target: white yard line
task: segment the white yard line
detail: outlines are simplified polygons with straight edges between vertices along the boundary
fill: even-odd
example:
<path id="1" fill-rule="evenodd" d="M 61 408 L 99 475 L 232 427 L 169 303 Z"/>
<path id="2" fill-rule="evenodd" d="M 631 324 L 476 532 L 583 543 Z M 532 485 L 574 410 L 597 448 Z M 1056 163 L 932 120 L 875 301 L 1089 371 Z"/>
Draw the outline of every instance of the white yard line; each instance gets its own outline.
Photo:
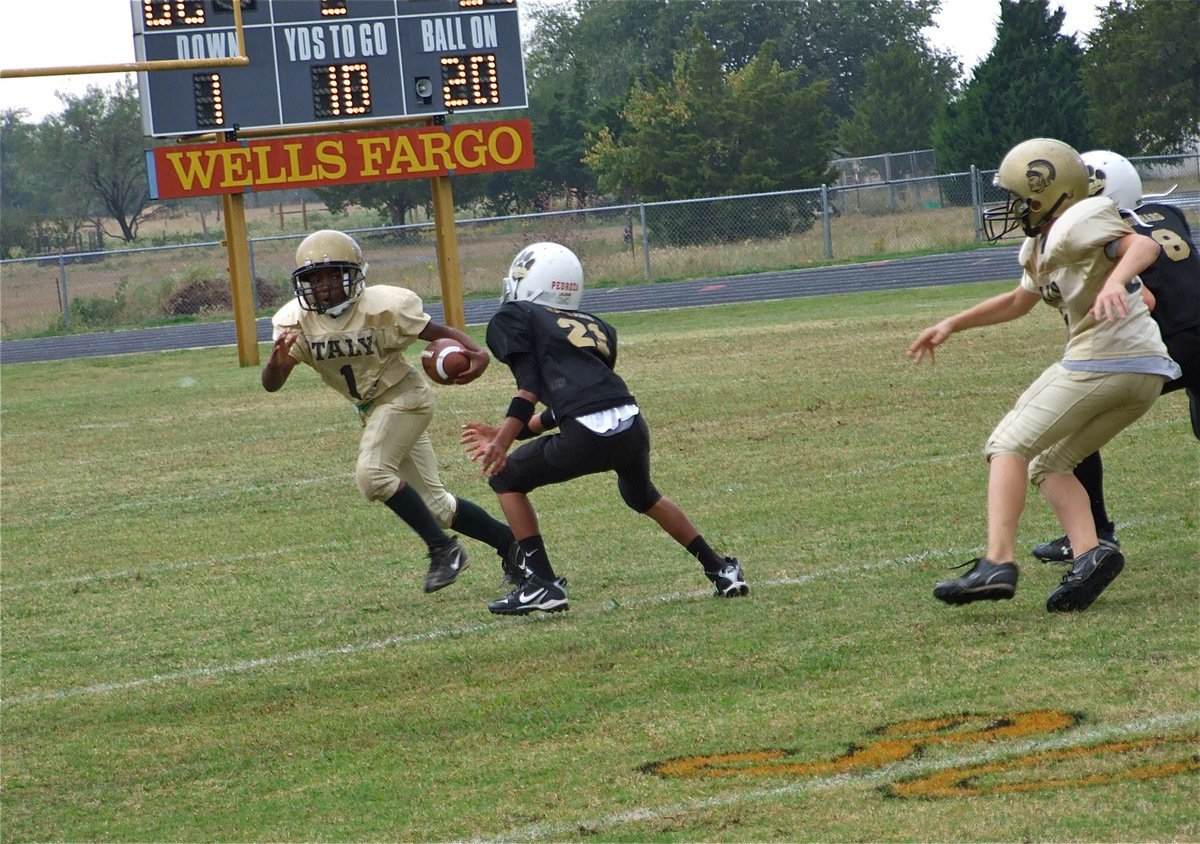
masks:
<path id="1" fill-rule="evenodd" d="M 439 639 L 477 634 L 522 623 L 503 619 L 487 623 L 396 635 L 380 640 L 239 661 L 122 681 L 116 681 L 8 697 L 0 701 L 0 706 L 11 707 L 122 691 L 154 685 L 166 685 L 201 678 L 211 678 L 293 664 L 348 656 Z M 752 589 L 761 589 L 800 585 L 821 579 L 848 575 L 936 559 L 959 557 L 981 549 L 954 549 L 921 553 L 877 562 L 836 568 L 803 576 L 753 582 Z M 573 610 L 573 617 L 585 616 L 681 601 L 689 601 L 712 595 L 710 589 L 662 594 L 633 600 L 599 602 L 587 608 Z M 537 615 L 526 618 L 526 623 L 543 621 L 549 616 Z"/>
<path id="2" fill-rule="evenodd" d="M 352 472 L 335 474 L 270 484 L 257 484 L 236 488 L 230 488 L 177 496 L 129 500 L 114 504 L 75 509 L 52 514 L 4 519 L 6 524 L 23 526 L 44 523 L 53 523 L 105 514 L 156 509 L 160 509 L 165 505 L 185 504 L 201 501 L 217 500 L 245 494 L 254 495 L 280 490 L 325 483 L 330 481 L 353 478 Z"/>
<path id="3" fill-rule="evenodd" d="M 375 542 L 347 541 L 330 542 L 272 549 L 235 555 L 194 560 L 178 563 L 113 570 L 66 577 L 45 579 L 4 585 L 2 591 L 11 592 L 21 590 L 83 584 L 142 577 L 170 572 L 235 564 L 252 560 L 266 560 L 278 557 L 292 556 L 302 558 L 315 553 L 328 552 L 394 544 L 394 537 L 382 536 Z"/>
<path id="4" fill-rule="evenodd" d="M 477 634 L 514 624 L 514 620 L 501 620 L 489 623 L 395 635 L 381 640 L 245 660 L 128 680 L 19 695 L 0 700 L 0 706 L 18 706 L 114 692 L 155 685 L 162 685 L 272 668 L 279 666 L 341 657 L 444 638 Z M 982 552 L 982 545 L 970 548 L 949 548 L 916 553 L 896 558 L 835 568 L 800 576 L 752 582 L 752 589 L 759 589 L 801 585 L 817 580 L 942 559 L 967 557 Z M 700 598 L 712 594 L 706 590 L 669 593 L 616 603 L 609 601 L 597 603 L 573 613 L 573 617 L 590 615 Z M 174 568 L 214 565 L 224 561 L 213 560 L 180 564 Z M 129 570 L 101 576 L 106 578 L 132 576 L 143 570 Z M 1165 515 L 1135 522 L 1145 523 L 1162 521 L 1169 518 Z M 527 618 L 525 622 L 538 622 L 548 617 L 539 615 Z M 45 585 L 63 581 L 41 581 Z M 271 556 L 273 552 L 264 552 L 263 556 Z M 1129 526 L 1123 522 L 1118 528 Z"/>

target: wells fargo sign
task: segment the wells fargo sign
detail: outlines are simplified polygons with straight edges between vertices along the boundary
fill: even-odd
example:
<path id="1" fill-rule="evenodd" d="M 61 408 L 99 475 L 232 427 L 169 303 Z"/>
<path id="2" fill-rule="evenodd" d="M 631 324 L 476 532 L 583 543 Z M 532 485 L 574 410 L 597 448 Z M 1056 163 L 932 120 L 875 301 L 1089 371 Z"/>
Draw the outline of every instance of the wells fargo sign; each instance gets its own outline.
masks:
<path id="1" fill-rule="evenodd" d="M 534 166 L 531 125 L 527 119 L 463 125 L 441 126 L 160 147 L 146 152 L 151 198 L 162 199 L 336 185 L 525 169 Z"/>

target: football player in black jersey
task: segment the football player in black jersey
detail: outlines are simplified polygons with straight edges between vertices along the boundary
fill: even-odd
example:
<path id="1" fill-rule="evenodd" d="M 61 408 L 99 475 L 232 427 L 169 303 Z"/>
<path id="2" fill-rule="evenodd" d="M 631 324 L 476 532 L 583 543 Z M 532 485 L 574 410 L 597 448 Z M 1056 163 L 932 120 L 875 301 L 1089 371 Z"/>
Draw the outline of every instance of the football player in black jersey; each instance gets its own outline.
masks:
<path id="1" fill-rule="evenodd" d="M 1200 256 L 1183 212 L 1177 207 L 1161 202 L 1140 203 L 1143 197 L 1141 180 L 1132 164 L 1122 156 L 1110 151 L 1099 150 L 1082 153 L 1082 157 L 1088 169 L 1090 194 L 1110 197 L 1137 233 L 1150 236 L 1160 244 L 1161 252 L 1154 264 L 1140 275 L 1147 300 L 1171 357 L 1180 365 L 1182 376 L 1164 384 L 1163 393 L 1186 389 L 1193 434 L 1200 440 Z M 1084 459 L 1074 471 L 1088 493 L 1098 534 L 1102 544 L 1112 548 L 1120 548 L 1114 525 L 1107 513 L 1103 489 L 1103 468 L 1100 453 L 1095 452 Z M 1033 547 L 1032 554 L 1043 562 L 1068 563 L 1073 561 L 1074 553 L 1069 540 L 1064 536 Z"/>
<path id="2" fill-rule="evenodd" d="M 537 488 L 598 472 L 616 472 L 621 497 L 627 506 L 654 519 L 667 533 L 699 560 L 718 597 L 746 596 L 749 588 L 738 560 L 716 554 L 680 507 L 660 493 L 650 479 L 650 431 L 627 385 L 614 371 L 617 354 L 616 329 L 596 316 L 579 310 L 583 289 L 583 271 L 576 254 L 556 243 L 535 243 L 517 254 L 503 283 L 502 306 L 488 324 L 486 339 L 493 356 L 511 368 L 518 389 L 500 426 L 472 423 L 464 425 L 462 439 L 472 460 L 481 463 L 522 552 L 524 576 L 510 594 L 488 605 L 491 613 L 520 616 L 536 610 L 555 612 L 567 609 L 566 581 L 555 576 L 528 493 Z M 514 440 L 537 437 L 508 455 Z M 535 415 L 535 405 L 540 402 L 546 409 Z M 557 427 L 556 434 L 537 436 Z"/>

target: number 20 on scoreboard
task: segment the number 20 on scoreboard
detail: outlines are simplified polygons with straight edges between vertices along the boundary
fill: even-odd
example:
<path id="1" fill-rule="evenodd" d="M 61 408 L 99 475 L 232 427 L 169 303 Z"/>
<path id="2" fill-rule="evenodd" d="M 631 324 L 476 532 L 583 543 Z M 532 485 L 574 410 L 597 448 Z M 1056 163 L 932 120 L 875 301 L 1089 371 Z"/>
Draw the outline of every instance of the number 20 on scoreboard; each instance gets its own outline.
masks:
<path id="1" fill-rule="evenodd" d="M 130 0 L 138 61 L 223 59 L 239 54 L 232 5 L 240 1 L 249 66 L 139 72 L 139 88 L 145 133 L 156 137 L 376 118 L 429 116 L 454 112 L 524 108 L 528 106 L 516 0 Z"/>

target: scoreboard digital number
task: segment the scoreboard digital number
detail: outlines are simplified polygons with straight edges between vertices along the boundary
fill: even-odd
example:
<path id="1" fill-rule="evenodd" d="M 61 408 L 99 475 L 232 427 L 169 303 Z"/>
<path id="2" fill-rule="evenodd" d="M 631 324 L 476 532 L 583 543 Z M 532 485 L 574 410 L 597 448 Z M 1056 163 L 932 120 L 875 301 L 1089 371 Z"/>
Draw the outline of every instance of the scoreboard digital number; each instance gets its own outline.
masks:
<path id="1" fill-rule="evenodd" d="M 150 71 L 137 74 L 145 134 L 159 137 L 383 118 L 432 116 L 454 112 L 524 108 L 528 106 L 516 0 L 131 0 L 136 58 L 140 61 L 220 59 L 238 56 L 233 3 L 240 3 L 249 66 Z"/>

